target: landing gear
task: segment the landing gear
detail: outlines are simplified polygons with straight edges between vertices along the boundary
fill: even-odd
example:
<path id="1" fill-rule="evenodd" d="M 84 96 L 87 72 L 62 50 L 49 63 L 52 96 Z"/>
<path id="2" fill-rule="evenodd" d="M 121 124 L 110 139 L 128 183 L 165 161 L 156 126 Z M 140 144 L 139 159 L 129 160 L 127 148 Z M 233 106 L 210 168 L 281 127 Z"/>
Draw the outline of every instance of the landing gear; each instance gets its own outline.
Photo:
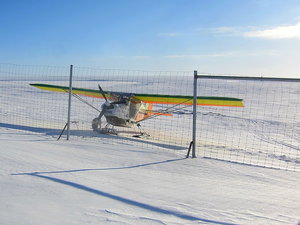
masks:
<path id="1" fill-rule="evenodd" d="M 102 129 L 101 124 L 101 120 L 98 119 L 100 118 L 94 118 L 92 121 L 92 127 L 93 131 L 94 131 L 101 134 L 107 134 L 118 135 L 120 134 L 121 136 L 125 134 L 126 136 L 131 133 L 131 137 L 140 138 L 150 137 L 150 135 L 144 131 L 139 123 L 135 125 L 138 129 L 138 132 L 137 129 L 134 133 L 136 134 L 132 134 L 132 132 L 125 131 L 120 131 L 118 132 L 112 125 L 108 123 Z"/>
<path id="2" fill-rule="evenodd" d="M 107 125 L 103 128 L 101 128 L 101 120 L 98 118 L 94 118 L 92 122 L 92 127 L 93 131 L 103 134 L 109 134 L 118 135 L 118 132 L 113 128 L 114 127 L 109 125 L 111 124 L 105 124 Z"/>
<path id="3" fill-rule="evenodd" d="M 94 118 L 92 121 L 92 127 L 93 131 L 98 131 L 101 127 L 101 120 L 98 118 Z"/>
<path id="4" fill-rule="evenodd" d="M 139 130 L 139 134 L 133 135 L 132 137 L 140 138 L 145 137 L 149 137 L 150 135 L 144 131 L 139 123 L 136 124 Z"/>

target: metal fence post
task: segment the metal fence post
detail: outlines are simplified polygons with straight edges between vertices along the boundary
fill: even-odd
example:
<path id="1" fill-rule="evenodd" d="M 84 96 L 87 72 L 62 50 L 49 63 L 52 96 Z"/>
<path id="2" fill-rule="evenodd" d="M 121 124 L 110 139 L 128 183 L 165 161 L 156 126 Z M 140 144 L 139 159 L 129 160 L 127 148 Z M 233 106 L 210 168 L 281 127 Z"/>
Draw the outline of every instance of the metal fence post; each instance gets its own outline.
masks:
<path id="1" fill-rule="evenodd" d="M 193 96 L 193 126 L 192 143 L 193 141 L 192 148 L 192 158 L 196 158 L 196 133 L 197 115 L 197 80 L 198 78 L 197 71 L 194 71 L 194 79 Z"/>
<path id="2" fill-rule="evenodd" d="M 69 92 L 68 107 L 68 113 L 67 128 L 67 140 L 69 140 L 70 134 L 70 126 L 71 120 L 70 122 L 71 110 L 71 106 L 72 90 L 72 83 L 73 69 L 73 65 L 70 65 L 70 70 L 69 85 Z"/>

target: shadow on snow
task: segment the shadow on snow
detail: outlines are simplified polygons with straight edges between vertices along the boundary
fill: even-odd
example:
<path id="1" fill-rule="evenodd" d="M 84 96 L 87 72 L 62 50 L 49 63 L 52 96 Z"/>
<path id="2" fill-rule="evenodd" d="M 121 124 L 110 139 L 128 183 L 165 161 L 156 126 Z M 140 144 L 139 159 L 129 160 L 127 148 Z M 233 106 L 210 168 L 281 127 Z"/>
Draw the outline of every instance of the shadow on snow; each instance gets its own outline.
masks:
<path id="1" fill-rule="evenodd" d="M 235 225 L 232 223 L 222 222 L 198 217 L 179 212 L 180 211 L 169 210 L 159 207 L 133 200 L 120 196 L 99 190 L 80 184 L 74 182 L 68 181 L 61 179 L 47 176 L 39 174 L 40 173 L 30 173 L 26 175 L 28 175 L 48 180 L 61 184 L 65 185 L 84 191 L 100 196 L 112 199 L 120 202 L 147 210 L 154 212 L 177 217 L 183 219 L 193 221 L 198 221 L 215 224 L 224 225 Z"/>
<path id="2" fill-rule="evenodd" d="M 70 133 L 71 136 L 84 137 L 89 137 L 107 139 L 111 139 L 129 141 L 156 146 L 159 147 L 174 150 L 185 150 L 188 148 L 186 147 L 176 145 L 161 143 L 143 139 L 126 137 L 114 135 L 97 133 L 91 130 L 71 130 Z M 51 136 L 56 136 L 58 137 L 62 131 L 63 130 L 49 128 L 35 127 L 20 125 L 4 123 L 0 123 L 0 127 L 1 127 L 20 130 L 32 132 L 39 133 Z"/>
<path id="3" fill-rule="evenodd" d="M 169 163 L 182 160 L 184 160 L 187 158 L 178 158 L 180 159 L 163 160 L 165 161 L 152 162 L 141 164 L 129 166 L 119 167 L 108 168 L 84 169 L 65 170 L 57 171 L 52 171 L 36 172 L 24 173 L 20 173 L 10 174 L 13 175 L 34 175 L 47 174 L 51 174 L 70 173 L 82 172 L 93 171 L 104 171 L 115 170 L 132 169 L 136 168 L 143 167 L 160 164 Z"/>

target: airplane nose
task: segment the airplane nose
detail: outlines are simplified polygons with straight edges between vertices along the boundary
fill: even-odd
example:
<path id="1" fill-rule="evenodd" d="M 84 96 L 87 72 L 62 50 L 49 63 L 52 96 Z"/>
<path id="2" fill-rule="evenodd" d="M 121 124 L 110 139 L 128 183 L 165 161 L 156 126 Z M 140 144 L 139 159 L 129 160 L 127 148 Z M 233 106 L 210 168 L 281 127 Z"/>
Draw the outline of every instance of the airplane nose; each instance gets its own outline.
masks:
<path id="1" fill-rule="evenodd" d="M 115 108 L 114 107 L 114 105 L 109 103 L 110 102 L 105 102 L 104 105 L 103 103 L 101 107 L 103 111 L 104 108 L 104 110 L 109 109 Z"/>

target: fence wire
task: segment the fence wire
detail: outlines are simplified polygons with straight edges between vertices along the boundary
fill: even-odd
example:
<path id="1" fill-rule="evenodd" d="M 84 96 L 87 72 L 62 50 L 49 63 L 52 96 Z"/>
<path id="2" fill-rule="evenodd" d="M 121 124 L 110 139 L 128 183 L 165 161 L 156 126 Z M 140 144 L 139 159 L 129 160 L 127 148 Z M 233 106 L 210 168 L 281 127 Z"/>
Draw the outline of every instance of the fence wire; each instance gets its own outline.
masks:
<path id="1" fill-rule="evenodd" d="M 200 76 L 198 83 L 198 96 L 212 96 L 242 98 L 245 104 L 244 108 L 197 106 L 197 156 L 251 165 L 266 167 L 300 171 L 300 80 L 277 80 L 250 78 L 246 79 L 242 78 L 207 76 Z M 67 121 L 68 107 L 68 94 L 44 91 L 28 85 L 38 83 L 69 86 L 69 67 L 29 66 L 6 64 L 0 64 L 0 127 L 20 129 L 29 132 L 36 132 L 58 137 Z M 93 98 L 82 96 L 73 96 L 71 111 L 71 139 L 76 138 L 85 141 L 98 141 L 100 146 L 102 142 L 117 143 L 127 143 L 149 147 L 170 149 L 180 155 L 185 155 L 192 137 L 192 106 L 181 105 L 153 104 L 153 110 L 172 114 L 172 116 L 154 115 L 140 123 L 141 127 L 128 128 L 114 127 L 117 133 L 104 134 L 92 131 L 92 120 L 98 116 L 105 99 Z M 99 84 L 104 91 L 146 94 L 181 95 L 193 96 L 193 71 L 187 72 L 144 71 L 130 70 L 109 70 L 78 67 L 73 68 L 73 87 L 93 89 L 98 90 Z M 134 137 L 139 131 L 149 134 L 138 138 Z"/>
<path id="2" fill-rule="evenodd" d="M 255 165 L 266 167 L 299 170 L 300 136 L 300 81 L 284 79 L 282 80 L 259 79 L 255 78 L 251 79 L 217 79 L 205 78 L 200 81 L 201 95 L 215 95 L 234 96 L 244 99 L 245 108 L 217 108 L 203 107 L 198 111 L 200 120 L 199 119 L 200 147 L 199 154 L 205 157 L 246 164 Z"/>

